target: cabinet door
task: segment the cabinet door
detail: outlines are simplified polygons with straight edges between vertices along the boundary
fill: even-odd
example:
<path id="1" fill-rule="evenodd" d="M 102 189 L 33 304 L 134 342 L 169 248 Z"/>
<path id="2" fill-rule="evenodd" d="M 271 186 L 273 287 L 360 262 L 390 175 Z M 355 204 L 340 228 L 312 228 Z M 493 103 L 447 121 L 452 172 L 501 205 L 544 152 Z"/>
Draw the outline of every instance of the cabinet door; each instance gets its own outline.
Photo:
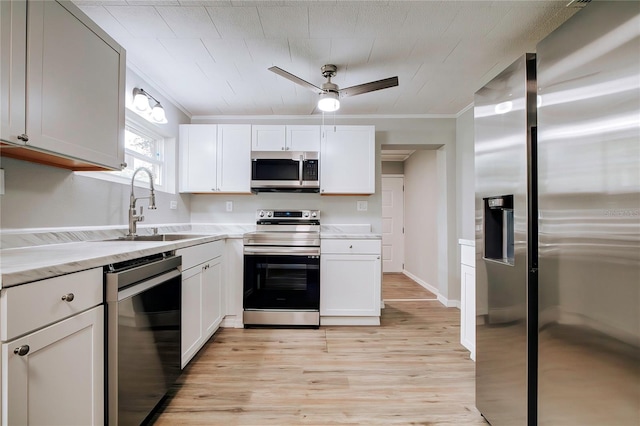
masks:
<path id="1" fill-rule="evenodd" d="M 471 353 L 471 358 L 475 360 L 475 339 L 476 317 L 475 282 L 475 268 L 468 265 L 462 264 L 461 267 L 461 337 L 460 335 L 461 344 L 467 348 Z"/>
<path id="2" fill-rule="evenodd" d="M 295 125 L 293 126 L 286 126 L 286 149 L 294 151 L 307 151 L 316 152 L 320 151 L 320 125 Z"/>
<path id="3" fill-rule="evenodd" d="M 217 152 L 217 187 L 221 192 L 244 193 L 250 193 L 251 169 L 251 125 L 218 125 Z"/>
<path id="4" fill-rule="evenodd" d="M 182 322 L 181 349 L 181 363 L 183 368 L 198 350 L 202 337 L 202 266 L 197 266 L 183 272 L 182 279 L 182 305 L 181 318 Z"/>
<path id="5" fill-rule="evenodd" d="M 375 131 L 373 126 L 327 126 L 323 131 L 320 166 L 321 170 L 320 177 L 321 194 L 375 194 Z"/>
<path id="6" fill-rule="evenodd" d="M 285 125 L 252 125 L 252 150 L 257 151 L 278 151 L 285 150 Z"/>
<path id="7" fill-rule="evenodd" d="M 180 192 L 215 192 L 217 189 L 216 170 L 217 156 L 217 125 L 212 125 L 203 124 L 201 125 L 180 125 L 180 138 L 179 142 L 180 150 Z"/>
<path id="8" fill-rule="evenodd" d="M 2 51 L 0 66 L 0 93 L 1 97 L 0 112 L 0 139 L 16 144 L 24 144 L 17 137 L 25 133 L 26 129 L 26 101 L 25 97 L 26 77 L 26 67 L 25 54 L 27 50 L 26 43 L 26 2 L 20 1 L 0 1 L 0 51 Z"/>
<path id="9" fill-rule="evenodd" d="M 325 316 L 380 316 L 381 262 L 379 255 L 352 255 L 324 254 L 321 257 L 321 284 L 320 315 Z"/>
<path id="10" fill-rule="evenodd" d="M 2 344 L 2 363 L 7 368 L 3 372 L 2 382 L 3 408 L 2 424 L 42 424 L 79 425 L 102 424 L 104 420 L 104 308 L 100 306 L 7 343 Z M 28 352 L 21 356 L 13 351 L 19 348 L 28 347 Z"/>
<path id="11" fill-rule="evenodd" d="M 62 4 L 54 1 L 28 2 L 27 14 L 27 71 L 26 76 L 28 144 L 40 149 L 119 170 L 124 160 L 124 139 L 125 51 L 69 1 Z"/>
<path id="12" fill-rule="evenodd" d="M 202 301 L 203 307 L 203 329 L 204 340 L 208 339 L 218 328 L 222 320 L 222 308 L 223 304 L 222 295 L 222 258 L 218 257 L 209 261 L 204 267 L 203 272 L 203 297 Z"/>

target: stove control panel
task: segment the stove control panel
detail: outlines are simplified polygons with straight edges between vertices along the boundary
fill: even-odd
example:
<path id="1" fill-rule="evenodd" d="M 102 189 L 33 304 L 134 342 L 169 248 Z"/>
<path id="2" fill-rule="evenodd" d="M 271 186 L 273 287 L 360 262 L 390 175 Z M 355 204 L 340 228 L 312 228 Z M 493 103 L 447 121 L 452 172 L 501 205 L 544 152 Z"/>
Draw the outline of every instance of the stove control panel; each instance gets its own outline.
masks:
<path id="1" fill-rule="evenodd" d="M 318 220 L 320 216 L 320 210 L 258 210 L 255 217 L 259 220 L 266 219 L 277 219 L 289 221 L 293 222 L 298 221 L 314 220 Z"/>

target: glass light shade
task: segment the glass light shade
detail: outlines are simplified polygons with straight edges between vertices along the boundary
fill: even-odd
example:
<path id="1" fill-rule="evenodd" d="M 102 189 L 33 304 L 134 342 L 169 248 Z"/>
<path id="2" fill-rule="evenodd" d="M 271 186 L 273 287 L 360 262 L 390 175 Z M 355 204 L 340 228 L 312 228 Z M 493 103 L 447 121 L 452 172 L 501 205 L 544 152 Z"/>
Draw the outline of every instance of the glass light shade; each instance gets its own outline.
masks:
<path id="1" fill-rule="evenodd" d="M 328 92 L 321 95 L 317 105 L 320 110 L 326 112 L 332 112 L 337 111 L 340 107 L 340 102 L 337 93 L 332 92 Z"/>
<path id="2" fill-rule="evenodd" d="M 135 108 L 139 111 L 148 111 L 150 108 L 149 100 L 146 94 L 145 95 L 142 91 L 138 91 L 134 90 L 134 95 L 133 104 Z"/>
<path id="3" fill-rule="evenodd" d="M 155 106 L 153 108 L 151 112 L 151 117 L 154 122 L 159 123 L 167 123 L 165 112 L 163 108 L 159 102 L 157 102 Z"/>

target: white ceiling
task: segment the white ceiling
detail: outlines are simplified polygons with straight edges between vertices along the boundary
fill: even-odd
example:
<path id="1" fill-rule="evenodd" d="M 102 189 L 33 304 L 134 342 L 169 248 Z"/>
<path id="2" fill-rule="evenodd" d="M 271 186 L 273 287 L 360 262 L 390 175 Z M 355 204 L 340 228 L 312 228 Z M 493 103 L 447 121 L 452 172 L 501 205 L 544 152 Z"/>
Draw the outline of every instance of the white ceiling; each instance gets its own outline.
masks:
<path id="1" fill-rule="evenodd" d="M 472 102 L 474 92 L 526 51 L 535 51 L 535 44 L 578 10 L 567 6 L 570 0 L 504 1 L 309 1 L 74 0 L 78 6 L 127 50 L 127 63 L 190 116 L 249 115 L 300 115 L 321 114 L 315 107 L 318 95 L 267 70 L 271 66 L 276 65 L 319 87 L 325 81 L 320 72 L 320 66 L 329 63 L 339 66 L 337 75 L 332 81 L 342 88 L 394 76 L 399 76 L 399 86 L 343 99 L 339 115 L 408 115 L 457 114 Z"/>

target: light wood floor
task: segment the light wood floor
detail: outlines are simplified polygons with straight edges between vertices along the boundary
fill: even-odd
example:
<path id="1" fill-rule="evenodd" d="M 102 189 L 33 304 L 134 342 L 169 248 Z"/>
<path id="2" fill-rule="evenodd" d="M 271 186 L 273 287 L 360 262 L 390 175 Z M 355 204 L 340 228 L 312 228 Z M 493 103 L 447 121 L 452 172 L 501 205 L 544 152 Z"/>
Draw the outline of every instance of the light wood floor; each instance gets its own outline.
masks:
<path id="1" fill-rule="evenodd" d="M 487 425 L 474 406 L 474 364 L 469 358 L 469 354 L 459 343 L 459 309 L 445 308 L 437 301 L 386 301 L 379 327 L 323 327 L 317 330 L 283 329 L 221 329 L 188 366 L 159 411 L 151 421 L 156 425 L 196 424 L 207 425 L 318 425 L 342 424 L 361 425 L 384 424 L 459 425 Z M 436 297 L 402 275 L 384 275 L 383 292 L 385 299 L 427 299 Z"/>

